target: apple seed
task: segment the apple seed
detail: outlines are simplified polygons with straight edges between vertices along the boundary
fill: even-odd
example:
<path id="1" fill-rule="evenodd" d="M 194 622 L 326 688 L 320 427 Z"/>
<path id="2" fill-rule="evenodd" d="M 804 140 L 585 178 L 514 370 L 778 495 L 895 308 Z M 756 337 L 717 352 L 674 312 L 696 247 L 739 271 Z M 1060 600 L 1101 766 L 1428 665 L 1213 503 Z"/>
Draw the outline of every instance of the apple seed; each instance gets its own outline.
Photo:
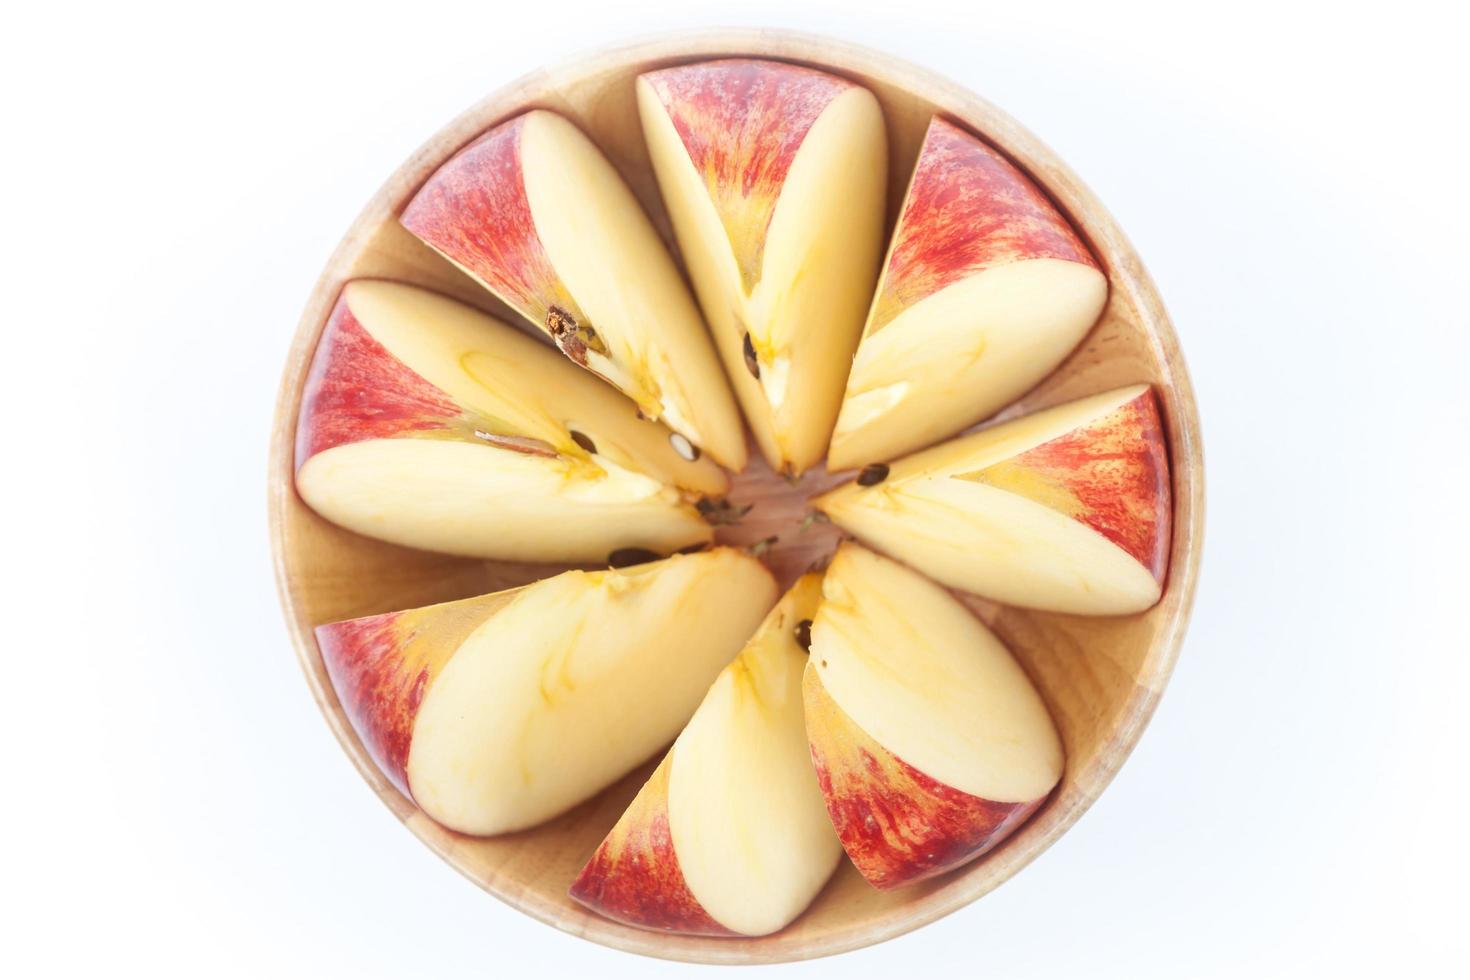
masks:
<path id="1" fill-rule="evenodd" d="M 751 336 L 748 331 L 744 334 L 743 347 L 743 354 L 746 367 L 754 378 L 760 380 L 760 368 Z"/>
<path id="2" fill-rule="evenodd" d="M 685 436 L 677 432 L 671 432 L 669 439 L 672 447 L 680 457 L 690 462 L 697 461 L 700 457 L 700 450 L 689 441 Z"/>
<path id="3" fill-rule="evenodd" d="M 590 454 L 597 454 L 597 449 L 595 443 L 588 435 L 576 430 L 569 430 L 570 436 L 577 445 Z"/>
<path id="4" fill-rule="evenodd" d="M 883 482 L 889 474 L 889 465 L 881 463 L 875 463 L 864 467 L 860 472 L 856 481 L 859 486 L 871 486 Z"/>
<path id="5" fill-rule="evenodd" d="M 805 651 L 810 651 L 811 643 L 811 634 L 812 620 L 808 619 L 804 619 L 797 623 L 794 633 L 797 644 Z"/>
<path id="6" fill-rule="evenodd" d="M 608 555 L 608 565 L 613 568 L 621 568 L 659 560 L 661 556 L 649 549 L 633 547 L 617 548 Z"/>

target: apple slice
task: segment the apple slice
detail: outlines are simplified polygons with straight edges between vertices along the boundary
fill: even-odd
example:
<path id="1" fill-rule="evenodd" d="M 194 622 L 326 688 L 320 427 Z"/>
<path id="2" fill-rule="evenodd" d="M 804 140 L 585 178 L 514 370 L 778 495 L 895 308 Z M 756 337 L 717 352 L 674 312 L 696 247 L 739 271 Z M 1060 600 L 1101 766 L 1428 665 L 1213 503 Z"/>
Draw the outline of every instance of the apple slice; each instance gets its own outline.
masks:
<path id="1" fill-rule="evenodd" d="M 602 562 L 615 550 L 632 548 L 664 553 L 710 541 L 713 534 L 693 505 L 699 495 L 720 495 L 729 482 L 721 469 L 664 426 L 640 418 L 633 403 L 569 364 L 549 347 L 478 311 L 424 290 L 387 281 L 357 280 L 346 285 L 325 329 L 308 375 L 297 430 L 297 488 L 304 501 L 324 517 L 353 531 L 407 546 L 477 557 L 533 561 Z"/>
<path id="2" fill-rule="evenodd" d="M 816 499 L 815 506 L 857 537 L 951 587 L 1017 606 L 1088 615 L 1114 615 L 1143 611 L 1159 600 L 1165 576 L 1172 518 L 1169 466 L 1156 400 L 1149 386 L 1139 385 L 1107 392 L 1001 424 L 886 465 L 869 466 L 854 482 Z"/>
<path id="3" fill-rule="evenodd" d="M 744 466 L 747 451 L 740 418 L 697 308 L 661 239 L 617 171 L 576 125 L 553 113 L 537 109 L 502 124 L 464 148 L 434 173 L 402 213 L 401 224 L 550 335 L 567 357 L 613 384 L 634 400 L 648 418 L 661 419 L 724 465 L 737 470 Z"/>
<path id="4" fill-rule="evenodd" d="M 846 80 L 806 68 L 769 61 L 738 59 L 695 64 L 643 74 L 637 84 L 640 114 L 652 162 L 694 285 L 734 388 L 764 456 L 775 471 L 796 475 L 816 464 L 826 452 L 880 259 L 885 216 L 887 145 L 882 112 L 871 92 Z"/>
<path id="5" fill-rule="evenodd" d="M 1062 215 L 1026 176 L 984 143 L 936 116 L 926 135 L 855 360 L 829 452 L 828 466 L 835 470 L 891 459 L 953 434 L 999 410 L 1049 374 L 1081 340 L 1104 308 L 1108 284 L 1093 257 Z"/>
<path id="6" fill-rule="evenodd" d="M 866 879 L 879 888 L 890 889 L 952 870 L 993 848 L 1036 810 L 1059 781 L 1065 763 L 1061 741 L 1042 699 L 1005 646 L 949 593 L 911 570 L 849 543 L 840 547 L 824 578 L 822 601 L 811 628 L 811 653 L 803 681 L 806 726 L 812 758 L 830 817 L 847 854 Z"/>
<path id="7" fill-rule="evenodd" d="M 764 935 L 783 928 L 805 909 L 832 873 L 841 853 L 811 766 L 803 721 L 801 685 L 808 633 L 821 593 L 821 575 L 808 573 L 791 588 L 736 659 L 719 675 L 676 743 L 572 885 L 571 896 L 601 914 L 637 927 L 700 935 Z"/>
<path id="8" fill-rule="evenodd" d="M 674 737 L 712 681 L 775 602 L 775 581 L 759 562 L 737 550 L 719 548 L 624 569 L 574 571 L 506 592 L 317 627 L 318 644 L 335 690 L 360 739 L 387 777 L 428 815 L 451 830 L 489 836 L 536 825 L 600 791 Z"/>

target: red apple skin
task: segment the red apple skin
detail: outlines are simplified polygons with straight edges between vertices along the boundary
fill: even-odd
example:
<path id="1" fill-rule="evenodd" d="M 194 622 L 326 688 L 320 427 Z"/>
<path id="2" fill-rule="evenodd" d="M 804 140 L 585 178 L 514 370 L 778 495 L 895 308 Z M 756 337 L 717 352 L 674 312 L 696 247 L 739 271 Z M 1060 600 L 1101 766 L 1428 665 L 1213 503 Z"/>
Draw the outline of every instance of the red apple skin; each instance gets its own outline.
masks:
<path id="1" fill-rule="evenodd" d="M 343 708 L 363 744 L 383 772 L 405 796 L 411 796 L 405 773 L 414 720 L 427 686 L 440 665 L 420 658 L 406 656 L 399 622 L 403 613 L 388 614 L 321 626 L 316 632 L 324 663 Z"/>
<path id="2" fill-rule="evenodd" d="M 877 330 L 908 307 L 950 285 L 1003 263 L 1050 257 L 1097 267 L 1097 263 L 1079 237 L 1037 186 L 995 150 L 937 116 L 931 122 L 911 181 L 868 330 Z"/>
<path id="3" fill-rule="evenodd" d="M 639 928 L 691 935 L 731 936 L 736 934 L 714 920 L 692 895 L 680 869 L 669 827 L 667 800 L 671 754 L 666 756 L 568 890 L 571 897 L 602 916 Z"/>
<path id="4" fill-rule="evenodd" d="M 747 290 L 759 279 L 766 233 L 787 173 L 809 130 L 832 100 L 854 86 L 847 81 L 821 72 L 784 63 L 746 59 L 731 59 L 666 69 L 641 76 L 650 84 L 669 116 L 697 171 L 703 175 L 735 252 Z"/>
<path id="5" fill-rule="evenodd" d="M 1170 475 L 1163 429 L 1155 393 L 1150 389 L 1096 420 L 966 478 L 1016 492 L 1068 515 L 1101 533 L 1133 557 L 1163 583 L 1167 565 L 1172 519 Z"/>
<path id="6" fill-rule="evenodd" d="M 586 319 L 562 284 L 540 242 L 525 190 L 520 149 L 525 116 L 519 116 L 494 128 L 458 152 L 428 179 L 401 215 L 400 222 L 409 231 L 466 270 L 543 329 L 547 329 L 550 310 L 555 305 L 580 322 Z"/>
<path id="7" fill-rule="evenodd" d="M 412 433 L 455 428 L 464 419 L 461 409 L 445 394 L 399 361 L 369 334 L 351 312 L 345 291 L 337 302 L 320 339 L 305 383 L 296 433 L 295 463 L 298 470 L 311 457 L 332 447 L 371 439 L 390 438 Z"/>
<path id="8" fill-rule="evenodd" d="M 322 659 L 343 710 L 370 756 L 397 789 L 412 800 L 406 769 L 415 721 L 426 691 L 471 632 L 516 594 L 515 590 L 435 605 L 322 625 L 315 632 Z"/>
<path id="9" fill-rule="evenodd" d="M 827 809 L 845 851 L 859 872 L 875 887 L 886 891 L 942 874 L 985 854 L 1026 821 L 1045 799 L 1018 803 L 993 802 L 957 790 L 930 778 L 879 745 L 832 700 L 815 669 L 809 665 L 803 680 L 803 698 L 812 757 Z"/>

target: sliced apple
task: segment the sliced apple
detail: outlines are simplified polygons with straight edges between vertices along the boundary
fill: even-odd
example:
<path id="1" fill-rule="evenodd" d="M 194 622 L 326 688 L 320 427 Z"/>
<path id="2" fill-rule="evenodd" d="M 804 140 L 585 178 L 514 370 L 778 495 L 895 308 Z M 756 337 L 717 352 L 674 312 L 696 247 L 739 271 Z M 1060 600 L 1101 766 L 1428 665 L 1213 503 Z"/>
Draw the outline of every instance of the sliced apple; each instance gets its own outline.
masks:
<path id="1" fill-rule="evenodd" d="M 337 694 L 360 739 L 387 777 L 428 815 L 450 829 L 472 835 L 491 835 L 533 826 L 575 805 L 614 781 L 674 737 L 713 680 L 755 629 L 776 598 L 774 581 L 761 564 L 740 551 L 721 548 L 623 569 L 567 572 L 517 590 L 317 627 L 318 643 Z"/>
<path id="2" fill-rule="evenodd" d="M 711 540 L 712 532 L 693 506 L 699 496 L 722 494 L 728 482 L 722 470 L 661 424 L 639 418 L 634 404 L 566 362 L 549 347 L 490 317 L 433 293 L 396 283 L 360 279 L 346 285 L 320 340 L 307 381 L 296 435 L 297 488 L 305 502 L 328 519 L 353 531 L 407 546 L 478 557 L 534 561 L 602 562 L 615 550 L 633 548 L 665 553 Z"/>
<path id="3" fill-rule="evenodd" d="M 547 332 L 569 359 L 607 380 L 633 399 L 647 417 L 660 419 L 723 464 L 737 470 L 744 466 L 746 447 L 739 415 L 697 308 L 661 239 L 614 167 L 579 129 L 560 115 L 536 109 L 488 131 L 445 163 L 415 196 L 401 216 L 401 224 Z"/>
<path id="4" fill-rule="evenodd" d="M 641 75 L 637 85 L 640 114 L 652 161 L 688 269 L 734 388 L 763 453 L 774 471 L 801 474 L 824 456 L 877 272 L 885 217 L 887 147 L 882 113 L 871 92 L 846 80 L 806 68 L 770 61 L 735 59 L 687 65 Z"/>
<path id="5" fill-rule="evenodd" d="M 1114 615 L 1143 611 L 1159 600 L 1165 576 L 1172 518 L 1170 480 L 1164 437 L 1155 397 L 1149 386 L 1137 385 L 1086 398 L 989 428 L 895 462 L 866 468 L 854 482 L 818 498 L 814 505 L 855 536 L 949 586 L 1018 606 L 1089 615 Z"/>
<path id="6" fill-rule="evenodd" d="M 1005 646 L 946 590 L 898 564 L 850 543 L 841 545 L 824 578 L 822 601 L 811 628 L 811 653 L 803 681 L 806 726 L 813 761 L 831 820 L 851 861 L 872 884 L 885 890 L 944 873 L 978 857 L 1005 838 L 1040 806 L 1061 777 L 1064 759 L 1060 738 L 1040 696 Z"/>
<path id="7" fill-rule="evenodd" d="M 988 145 L 936 116 L 926 135 L 852 369 L 827 462 L 835 470 L 888 460 L 954 434 L 999 410 L 1049 374 L 1081 340 L 1102 311 L 1109 287 L 1095 260 L 1063 216 L 1026 176 Z"/>
<path id="8" fill-rule="evenodd" d="M 702 935 L 764 935 L 783 928 L 805 909 L 831 874 L 841 854 L 810 762 L 803 720 L 801 685 L 810 625 L 821 595 L 821 575 L 809 574 L 800 579 L 764 621 L 756 635 L 718 677 L 671 750 L 572 885 L 571 896 L 603 915 L 637 927 Z"/>

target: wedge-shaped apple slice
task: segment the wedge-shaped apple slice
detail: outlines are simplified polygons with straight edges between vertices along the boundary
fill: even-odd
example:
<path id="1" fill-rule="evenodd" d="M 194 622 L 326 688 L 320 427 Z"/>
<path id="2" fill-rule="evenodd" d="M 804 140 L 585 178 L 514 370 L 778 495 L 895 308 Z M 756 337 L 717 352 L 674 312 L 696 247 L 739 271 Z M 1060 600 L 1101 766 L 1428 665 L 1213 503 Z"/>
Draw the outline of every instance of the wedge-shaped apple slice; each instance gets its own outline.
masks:
<path id="1" fill-rule="evenodd" d="M 637 927 L 701 935 L 764 935 L 783 928 L 804 910 L 830 876 L 841 854 L 812 769 L 803 722 L 801 683 L 811 622 L 821 595 L 821 575 L 809 574 L 798 580 L 734 661 L 720 674 L 668 754 L 572 885 L 571 896 L 603 915 Z"/>
<path id="2" fill-rule="evenodd" d="M 317 627 L 318 642 L 335 690 L 363 744 L 388 778 L 434 820 L 460 833 L 490 835 L 534 826 L 594 794 L 673 739 L 715 677 L 755 629 L 776 598 L 774 581 L 760 563 L 737 550 L 721 548 L 623 569 L 567 572 L 521 589 Z"/>
<path id="3" fill-rule="evenodd" d="M 1071 226 L 1032 182 L 992 148 L 936 116 L 927 131 L 852 370 L 829 452 L 828 467 L 840 469 L 891 459 L 949 436 L 994 413 L 1040 381 L 1076 346 L 1100 314 L 1107 296 L 1107 280 Z"/>
<path id="4" fill-rule="evenodd" d="M 639 416 L 632 402 L 567 363 L 549 347 L 478 311 L 424 290 L 390 282 L 359 280 L 346 285 L 320 340 L 307 381 L 297 431 L 297 487 L 303 499 L 323 516 L 354 531 L 403 545 L 457 554 L 508 560 L 602 562 L 615 550 L 632 548 L 664 553 L 711 540 L 711 531 L 694 509 L 697 496 L 724 492 L 728 479 L 683 437 Z"/>
<path id="5" fill-rule="evenodd" d="M 736 393 L 766 459 L 774 470 L 797 474 L 816 464 L 826 451 L 878 268 L 885 215 L 887 149 L 882 112 L 869 91 L 832 75 L 788 64 L 743 59 L 701 63 L 644 74 L 638 81 L 639 108 L 652 162 L 692 279 Z"/>
<path id="6" fill-rule="evenodd" d="M 803 681 L 806 726 L 812 759 L 830 816 L 848 856 L 866 879 L 879 888 L 893 888 L 954 869 L 997 845 L 1037 809 L 1060 779 L 1064 762 L 1062 743 L 1042 699 L 1006 647 L 948 592 L 909 569 L 849 543 L 840 547 L 823 580 L 823 598 L 811 628 L 811 653 Z"/>
<path id="7" fill-rule="evenodd" d="M 567 357 L 621 389 L 651 418 L 660 419 L 723 464 L 737 470 L 744 466 L 746 447 L 739 415 L 695 303 L 656 231 L 615 168 L 575 125 L 554 113 L 536 109 L 496 127 L 459 152 L 432 175 L 401 215 L 400 223 L 549 334 Z"/>
<path id="8" fill-rule="evenodd" d="M 989 428 L 884 466 L 866 467 L 856 481 L 815 500 L 815 505 L 854 535 L 947 585 L 1014 605 L 1076 614 L 1109 615 L 1139 612 L 1158 602 L 1165 576 L 1172 518 L 1170 480 L 1165 443 L 1156 401 L 1150 388 L 1140 385 L 1103 393 Z"/>

